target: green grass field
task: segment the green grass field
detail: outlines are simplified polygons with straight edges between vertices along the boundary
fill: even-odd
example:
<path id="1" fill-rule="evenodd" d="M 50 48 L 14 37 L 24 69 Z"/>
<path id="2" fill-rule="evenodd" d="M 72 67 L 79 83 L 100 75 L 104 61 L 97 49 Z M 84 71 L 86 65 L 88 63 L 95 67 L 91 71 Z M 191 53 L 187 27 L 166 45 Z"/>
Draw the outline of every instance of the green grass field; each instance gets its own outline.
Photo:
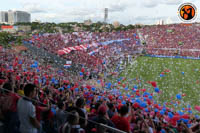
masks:
<path id="1" fill-rule="evenodd" d="M 126 77 L 127 80 L 122 83 L 127 84 L 125 85 L 129 84 L 129 89 L 133 88 L 134 85 L 138 85 L 138 89 L 144 89 L 144 88 L 148 90 L 148 92 L 152 92 L 155 94 L 155 98 L 159 103 L 170 102 L 173 100 L 177 101 L 176 96 L 178 94 L 184 94 L 187 96 L 183 96 L 181 101 L 180 99 L 179 101 L 182 102 L 177 106 L 174 107 L 179 109 L 185 107 L 189 104 L 193 107 L 195 105 L 200 105 L 200 82 L 199 84 L 200 78 L 200 60 L 182 59 L 162 58 L 142 57 L 138 57 L 135 62 L 131 65 L 128 66 L 126 70 L 124 70 L 120 76 L 121 77 Z M 146 82 L 149 81 L 156 81 L 157 85 L 161 92 L 160 94 L 155 93 L 154 89 L 151 85 Z M 164 77 L 161 77 L 160 74 L 166 70 L 170 70 L 170 72 L 165 72 Z M 124 90 L 123 93 L 132 93 L 132 91 L 131 90 L 127 91 Z M 140 82 L 137 81 L 139 80 L 135 80 L 136 78 L 140 80 Z"/>

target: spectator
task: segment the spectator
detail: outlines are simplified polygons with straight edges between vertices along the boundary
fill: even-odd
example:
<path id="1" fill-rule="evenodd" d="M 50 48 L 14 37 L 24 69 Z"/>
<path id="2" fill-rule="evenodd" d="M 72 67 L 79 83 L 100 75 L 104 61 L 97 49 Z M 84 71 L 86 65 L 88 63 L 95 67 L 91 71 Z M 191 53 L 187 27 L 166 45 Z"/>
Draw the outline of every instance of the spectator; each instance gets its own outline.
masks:
<path id="1" fill-rule="evenodd" d="M 107 112 L 107 108 L 106 106 L 102 104 L 102 105 L 99 106 L 98 111 L 98 115 L 91 118 L 91 121 L 93 121 L 97 123 L 101 123 L 107 125 L 111 127 L 115 127 L 115 126 L 111 120 L 109 118 Z M 104 128 L 99 126 L 100 125 L 96 125 L 96 128 L 97 132 L 104 132 L 107 130 L 105 129 Z M 92 131 L 92 127 L 94 127 L 94 123 L 89 123 L 88 125 L 88 129 L 89 131 L 87 132 L 91 132 Z"/>
<path id="2" fill-rule="evenodd" d="M 86 128 L 85 127 L 87 124 L 87 113 L 85 109 L 84 110 L 85 102 L 84 98 L 78 98 L 76 102 L 76 106 L 72 106 L 67 108 L 66 111 L 69 112 L 74 111 L 75 109 L 76 113 L 77 111 L 80 117 L 79 124 L 80 124 L 82 128 Z"/>
<path id="3" fill-rule="evenodd" d="M 48 107 L 40 106 L 39 103 L 34 101 L 33 104 L 35 106 L 36 112 L 36 117 L 38 121 L 40 124 L 40 130 L 39 128 L 38 133 L 43 133 L 43 127 L 42 129 L 43 125 L 42 127 L 43 122 L 41 118 L 43 112 L 49 111 L 50 110 L 50 106 L 48 101 L 47 106 Z M 33 99 L 37 101 L 39 100 L 35 99 Z"/>
<path id="4" fill-rule="evenodd" d="M 67 123 L 66 123 L 62 126 L 59 128 L 59 133 L 85 133 L 85 130 L 80 127 L 79 122 L 79 114 L 75 111 L 73 111 L 69 113 L 68 119 Z"/>
<path id="5" fill-rule="evenodd" d="M 19 125 L 19 121 L 17 113 L 17 103 L 19 98 L 20 97 L 13 93 L 12 94 L 13 88 L 11 84 L 11 83 L 8 82 L 3 85 L 4 90 L 5 89 L 9 91 L 5 91 L 5 93 L 2 105 L 2 112 L 4 115 L 4 127 L 5 127 L 4 131 L 8 133 L 16 132 L 20 132 L 18 131 Z M 9 128 L 12 127 L 14 128 Z"/>
<path id="6" fill-rule="evenodd" d="M 79 124 L 80 122 L 81 127 L 85 127 L 87 124 L 87 120 L 86 122 L 87 118 L 87 113 L 84 107 L 85 105 L 85 100 L 83 98 L 79 98 L 78 100 L 77 98 L 76 105 L 79 115 L 83 118 L 80 118 Z M 81 119 L 84 118 L 86 119 Z"/>
<path id="7" fill-rule="evenodd" d="M 0 132 L 3 133 L 4 133 L 4 123 L 3 125 L 4 116 L 0 107 Z"/>
<path id="8" fill-rule="evenodd" d="M 129 111 L 127 106 L 125 105 L 124 105 L 120 108 L 119 113 L 119 115 L 116 115 L 111 118 L 113 119 L 111 119 L 114 124 L 115 124 L 116 128 L 120 129 L 121 130 L 126 132 L 131 133 L 130 124 L 126 116 L 128 114 L 128 110 Z"/>
<path id="9" fill-rule="evenodd" d="M 54 117 L 56 117 L 57 127 L 59 127 L 65 123 L 67 119 L 67 115 L 64 111 L 66 107 L 65 108 L 65 104 L 61 101 L 59 102 L 58 103 L 58 108 L 56 112 L 56 116 Z"/>
<path id="10" fill-rule="evenodd" d="M 107 112 L 110 119 L 114 116 L 115 110 L 114 105 L 112 103 L 108 103 L 108 106 L 109 110 Z"/>
<path id="11" fill-rule="evenodd" d="M 36 112 L 35 107 L 32 103 L 31 99 L 35 98 L 36 94 L 36 86 L 32 84 L 27 84 L 24 88 L 24 93 L 26 97 L 20 99 L 17 106 L 18 112 L 20 123 L 20 132 L 23 133 L 37 133 L 37 129 L 41 128 L 40 127 L 40 124 L 36 117 Z"/>

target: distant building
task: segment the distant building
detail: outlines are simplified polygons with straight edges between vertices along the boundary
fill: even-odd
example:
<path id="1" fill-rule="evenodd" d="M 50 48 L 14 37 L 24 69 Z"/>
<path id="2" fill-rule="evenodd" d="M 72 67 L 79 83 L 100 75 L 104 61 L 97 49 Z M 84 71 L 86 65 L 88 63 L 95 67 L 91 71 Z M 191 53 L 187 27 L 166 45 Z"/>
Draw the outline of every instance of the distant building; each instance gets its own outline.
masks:
<path id="1" fill-rule="evenodd" d="M 106 23 L 108 18 L 108 8 L 105 8 L 104 11 L 104 23 Z"/>
<path id="2" fill-rule="evenodd" d="M 74 29 L 75 32 L 79 32 L 82 31 L 81 27 L 75 26 Z"/>
<path id="3" fill-rule="evenodd" d="M 7 25 L 8 21 L 8 12 L 4 11 L 0 11 L 0 23 L 6 23 Z"/>
<path id="4" fill-rule="evenodd" d="M 21 22 L 31 22 L 31 16 L 28 12 L 20 11 L 13 11 L 9 10 L 8 13 L 8 22 L 9 24 L 13 24 Z"/>
<path id="5" fill-rule="evenodd" d="M 156 24 L 159 25 L 164 25 L 164 20 L 160 19 L 162 20 L 158 20 Z"/>
<path id="6" fill-rule="evenodd" d="M 168 19 L 167 17 L 166 24 L 172 24 L 173 22 L 170 17 Z"/>
<path id="7" fill-rule="evenodd" d="M 13 33 L 20 32 L 31 32 L 31 26 L 22 26 L 24 25 L 16 26 L 10 26 L 2 25 L 1 28 L 2 31 Z"/>
<path id="8" fill-rule="evenodd" d="M 37 20 L 37 19 L 31 22 L 43 23 L 42 22 L 41 20 Z"/>
<path id="9" fill-rule="evenodd" d="M 89 19 L 90 20 L 85 20 L 84 23 L 86 25 L 91 25 L 92 23 L 93 22 Z"/>
<path id="10" fill-rule="evenodd" d="M 20 22 L 31 22 L 31 16 L 28 12 L 20 11 L 14 11 L 8 10 L 10 11 L 0 11 L 0 23 L 4 23 L 13 25 L 14 24 Z"/>
<path id="11" fill-rule="evenodd" d="M 121 24 L 117 21 L 114 21 L 113 24 L 114 28 L 118 28 L 120 25 Z"/>
<path id="12" fill-rule="evenodd" d="M 110 29 L 111 28 L 109 24 L 105 24 L 107 25 L 103 25 L 99 28 L 102 30 Z"/>
<path id="13" fill-rule="evenodd" d="M 16 31 L 16 27 L 14 26 L 8 26 L 2 25 L 1 28 L 2 31 L 11 33 L 15 33 Z"/>
<path id="14" fill-rule="evenodd" d="M 18 31 L 27 32 L 31 32 L 31 26 L 19 25 L 20 26 L 15 26 L 15 29 Z"/>
<path id="15" fill-rule="evenodd" d="M 140 23 L 136 23 L 135 26 L 144 26 L 144 24 Z"/>

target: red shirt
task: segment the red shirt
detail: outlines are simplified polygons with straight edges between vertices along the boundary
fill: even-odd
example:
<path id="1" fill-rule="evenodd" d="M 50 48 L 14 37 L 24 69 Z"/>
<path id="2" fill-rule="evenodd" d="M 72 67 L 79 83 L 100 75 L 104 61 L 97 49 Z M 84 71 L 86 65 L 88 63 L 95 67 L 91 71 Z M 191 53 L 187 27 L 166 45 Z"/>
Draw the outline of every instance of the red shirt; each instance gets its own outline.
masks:
<path id="1" fill-rule="evenodd" d="M 6 80 L 0 79 L 0 85 L 4 83 L 5 81 Z"/>
<path id="2" fill-rule="evenodd" d="M 11 93 L 10 92 L 9 96 L 12 97 L 12 105 L 10 109 L 12 112 L 16 112 L 17 110 L 17 103 L 20 98 L 18 95 Z"/>
<path id="3" fill-rule="evenodd" d="M 41 110 L 40 106 L 35 106 L 36 110 L 36 117 L 38 121 L 41 121 L 41 116 L 42 108 Z"/>
<path id="4" fill-rule="evenodd" d="M 114 124 L 115 124 L 116 128 L 117 128 L 123 131 L 128 132 L 130 131 L 130 124 L 127 118 L 122 117 L 117 115 L 116 115 L 111 118 L 113 119 L 111 119 Z"/>
<path id="5" fill-rule="evenodd" d="M 9 95 L 1 95 L 2 100 L 0 104 L 2 104 L 1 107 L 2 105 L 2 110 L 6 112 L 9 111 L 13 112 L 17 112 L 17 102 L 20 97 L 15 94 L 11 93 L 7 94 Z"/>
<path id="6" fill-rule="evenodd" d="M 49 111 L 48 114 L 48 120 L 51 120 L 52 119 L 54 115 L 52 111 Z"/>

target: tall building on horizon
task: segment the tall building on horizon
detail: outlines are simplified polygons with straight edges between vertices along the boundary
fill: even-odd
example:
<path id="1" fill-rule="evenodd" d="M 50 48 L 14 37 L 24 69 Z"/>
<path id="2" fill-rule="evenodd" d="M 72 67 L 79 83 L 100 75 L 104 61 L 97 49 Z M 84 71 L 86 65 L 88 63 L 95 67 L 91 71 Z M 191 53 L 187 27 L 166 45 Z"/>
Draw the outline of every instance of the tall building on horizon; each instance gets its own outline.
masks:
<path id="1" fill-rule="evenodd" d="M 161 19 L 157 21 L 156 24 L 157 25 L 164 25 L 164 21 L 165 20 Z"/>
<path id="2" fill-rule="evenodd" d="M 104 11 L 104 23 L 106 23 L 108 18 L 108 8 L 105 8 Z"/>
<path id="3" fill-rule="evenodd" d="M 20 22 L 31 22 L 31 16 L 28 12 L 22 11 L 8 11 L 8 23 L 10 24 L 14 24 Z"/>
<path id="4" fill-rule="evenodd" d="M 173 22 L 171 18 L 169 16 L 166 20 L 166 24 L 172 24 Z"/>
<path id="5" fill-rule="evenodd" d="M 14 11 L 11 10 L 7 11 L 0 11 L 0 23 L 7 23 L 12 25 L 17 23 L 20 22 L 31 22 L 31 17 L 30 13 L 23 11 Z"/>
<path id="6" fill-rule="evenodd" d="M 4 11 L 0 11 L 0 23 L 8 23 L 8 12 Z"/>

